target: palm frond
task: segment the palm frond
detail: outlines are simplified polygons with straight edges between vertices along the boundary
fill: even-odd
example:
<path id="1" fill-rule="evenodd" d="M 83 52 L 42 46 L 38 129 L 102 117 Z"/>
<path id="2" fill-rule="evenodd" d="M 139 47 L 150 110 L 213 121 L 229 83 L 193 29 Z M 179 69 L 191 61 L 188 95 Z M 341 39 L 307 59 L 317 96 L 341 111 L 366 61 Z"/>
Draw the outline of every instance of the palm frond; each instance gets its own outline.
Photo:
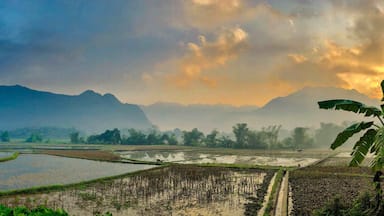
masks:
<path id="1" fill-rule="evenodd" d="M 350 100 L 340 99 L 336 99 L 338 100 L 333 100 L 319 101 L 318 104 L 320 109 L 331 109 L 348 111 L 360 114 L 363 114 L 368 117 L 369 116 L 378 116 L 382 115 L 382 111 L 376 107 L 368 106 L 362 103 L 356 101 Z"/>
<path id="2" fill-rule="evenodd" d="M 333 149 L 333 150 L 340 146 L 344 143 L 351 137 L 355 134 L 360 132 L 372 126 L 374 122 L 372 121 L 370 122 L 362 122 L 354 124 L 350 126 L 340 133 L 337 136 L 335 140 L 331 145 L 331 149 Z"/>
<path id="3" fill-rule="evenodd" d="M 375 135 L 376 137 L 377 131 L 374 129 L 369 129 L 356 143 L 353 148 L 353 150 L 351 154 L 352 158 L 352 159 L 350 162 L 349 166 L 357 166 L 361 164 L 365 157 L 375 140 Z"/>
<path id="4" fill-rule="evenodd" d="M 384 127 L 382 127 L 377 130 L 377 134 L 375 135 L 375 139 L 371 149 L 371 152 L 376 154 L 375 158 L 372 163 L 371 165 L 374 170 L 379 170 L 383 167 L 384 163 Z"/>

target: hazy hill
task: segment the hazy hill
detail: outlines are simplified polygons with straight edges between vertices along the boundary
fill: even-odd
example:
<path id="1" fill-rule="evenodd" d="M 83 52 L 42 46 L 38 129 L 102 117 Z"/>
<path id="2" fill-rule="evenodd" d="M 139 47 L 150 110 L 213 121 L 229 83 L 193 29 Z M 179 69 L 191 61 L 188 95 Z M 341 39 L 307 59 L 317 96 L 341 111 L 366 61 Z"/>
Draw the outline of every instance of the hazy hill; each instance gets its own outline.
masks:
<path id="1" fill-rule="evenodd" d="M 317 102 L 322 100 L 337 99 L 350 99 L 359 101 L 369 105 L 378 105 L 379 100 L 372 99 L 363 94 L 362 94 L 355 90 L 348 90 L 340 88 L 324 87 L 307 87 L 284 97 L 279 97 L 272 100 L 256 112 L 254 118 L 251 119 L 256 122 L 252 122 L 254 125 L 258 122 L 268 125 L 281 124 L 286 128 L 291 128 L 299 126 L 303 126 L 314 127 L 319 126 L 319 122 L 326 122 L 341 123 L 344 121 L 355 121 L 363 118 L 353 113 L 340 111 L 319 110 Z"/>
<path id="2" fill-rule="evenodd" d="M 252 127 L 258 129 L 265 126 L 272 125 L 283 125 L 284 128 L 289 129 L 299 126 L 318 127 L 321 122 L 328 122 L 341 123 L 344 121 L 352 121 L 360 119 L 356 114 L 337 111 L 322 110 L 318 109 L 317 101 L 330 99 L 343 98 L 361 101 L 370 105 L 377 105 L 378 101 L 370 98 L 354 90 L 348 90 L 339 88 L 323 87 L 310 88 L 308 87 L 283 97 L 274 98 L 264 106 L 258 109 L 257 107 L 237 107 L 217 105 L 195 105 L 185 106 L 177 104 L 163 103 L 159 103 L 148 106 L 141 106 L 151 121 L 162 129 L 169 129 L 178 127 L 182 129 L 189 129 L 195 127 L 199 128 L 205 131 L 209 131 L 215 128 L 221 130 L 230 131 L 233 125 L 240 122 L 246 122 Z"/>
<path id="3" fill-rule="evenodd" d="M 144 111 L 152 122 L 163 130 L 170 130 L 176 128 L 186 129 L 199 128 L 198 130 L 209 131 L 215 128 L 222 129 L 223 120 L 230 116 L 239 114 L 253 112 L 259 108 L 256 106 L 248 106 L 238 107 L 227 105 L 203 105 L 199 104 L 189 105 L 183 105 L 175 103 L 156 103 L 151 105 L 145 106 L 141 106 Z"/>
<path id="4" fill-rule="evenodd" d="M 34 127 L 51 127 L 74 128 L 87 132 L 99 132 L 111 128 L 148 128 L 152 125 L 138 105 L 129 104 L 123 104 L 112 95 L 110 94 L 101 95 L 90 90 L 86 91 L 79 95 L 72 96 L 34 90 L 21 86 L 18 85 L 14 86 L 0 86 L 0 114 L 1 118 L 0 125 L 0 130 L 10 130 L 19 128 Z"/>

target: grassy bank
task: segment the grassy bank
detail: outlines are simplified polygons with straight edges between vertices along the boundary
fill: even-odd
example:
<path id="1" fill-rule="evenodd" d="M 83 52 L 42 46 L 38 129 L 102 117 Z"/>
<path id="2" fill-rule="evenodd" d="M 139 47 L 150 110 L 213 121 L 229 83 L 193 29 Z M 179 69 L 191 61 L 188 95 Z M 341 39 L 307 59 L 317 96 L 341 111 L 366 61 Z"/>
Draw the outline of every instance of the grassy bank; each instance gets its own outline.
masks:
<path id="1" fill-rule="evenodd" d="M 4 158 L 0 158 L 0 162 L 3 162 L 13 160 L 15 159 L 19 156 L 19 152 L 14 152 L 11 156 L 5 157 Z"/>

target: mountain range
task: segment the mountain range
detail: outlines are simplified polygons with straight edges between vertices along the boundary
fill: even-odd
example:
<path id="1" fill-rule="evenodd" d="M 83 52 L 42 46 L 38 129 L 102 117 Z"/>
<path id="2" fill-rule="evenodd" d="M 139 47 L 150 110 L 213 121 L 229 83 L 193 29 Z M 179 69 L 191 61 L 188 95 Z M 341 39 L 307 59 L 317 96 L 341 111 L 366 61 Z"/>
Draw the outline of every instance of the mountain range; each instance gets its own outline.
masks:
<path id="1" fill-rule="evenodd" d="M 378 105 L 378 101 L 356 91 L 330 87 L 308 87 L 282 97 L 275 98 L 262 107 L 253 106 L 209 105 L 196 104 L 192 105 L 185 105 L 174 103 L 157 103 L 150 105 L 140 105 L 122 103 L 113 94 L 106 94 L 102 95 L 91 90 L 86 91 L 78 95 L 66 95 L 34 90 L 18 85 L 13 86 L 0 86 L 0 130 L 12 130 L 22 128 L 54 127 L 69 128 L 75 128 L 88 134 L 114 128 L 127 129 L 127 128 L 146 129 L 150 128 L 154 125 L 158 126 L 160 130 L 172 130 L 176 127 L 186 131 L 195 128 L 207 132 L 213 129 L 229 132 L 236 123 L 246 123 L 252 128 L 258 129 L 271 125 L 281 125 L 286 129 L 291 129 L 298 126 L 313 127 L 318 127 L 321 122 L 330 122 L 339 124 L 345 121 L 355 121 L 363 118 L 353 113 L 338 111 L 322 110 L 318 108 L 317 101 L 331 99 L 348 99 L 360 101 L 369 105 Z"/>
<path id="2" fill-rule="evenodd" d="M 89 133 L 101 132 L 106 129 L 117 128 L 149 128 L 153 126 L 139 106 L 132 104 L 122 104 L 116 97 L 111 94 L 102 95 L 90 90 L 88 90 L 79 95 L 66 95 L 34 90 L 18 85 L 14 86 L 0 86 L 0 130 L 11 130 L 19 128 L 38 127 L 51 127 L 74 128 Z"/>
<path id="3" fill-rule="evenodd" d="M 232 131 L 232 126 L 238 123 L 247 123 L 251 128 L 260 129 L 272 125 L 282 125 L 283 128 L 290 129 L 301 126 L 310 127 L 319 127 L 321 122 L 327 123 L 330 122 L 340 124 L 345 121 L 356 121 L 363 118 L 355 114 L 341 111 L 319 110 L 317 102 L 322 100 L 337 99 L 348 99 L 360 101 L 369 105 L 378 105 L 378 100 L 372 99 L 365 95 L 355 90 L 348 90 L 340 88 L 328 87 L 306 87 L 289 95 L 275 98 L 260 108 L 251 106 L 243 107 L 238 107 L 218 105 L 189 105 L 187 106 L 179 104 L 158 103 L 147 106 L 141 106 L 153 124 L 157 125 L 162 129 L 171 129 L 177 127 L 184 129 L 198 128 L 206 132 L 215 129 L 226 131 Z"/>
<path id="4" fill-rule="evenodd" d="M 229 105 L 216 104 L 218 105 L 197 104 L 185 105 L 174 103 L 169 103 L 159 102 L 154 104 L 141 107 L 152 122 L 162 130 L 171 130 L 175 128 L 188 129 L 198 128 L 200 130 L 207 132 L 216 128 L 220 130 L 224 129 L 221 125 L 229 123 L 226 119 L 232 116 L 238 116 L 247 113 L 252 113 L 260 108 L 257 106 L 242 106 L 238 107 Z"/>

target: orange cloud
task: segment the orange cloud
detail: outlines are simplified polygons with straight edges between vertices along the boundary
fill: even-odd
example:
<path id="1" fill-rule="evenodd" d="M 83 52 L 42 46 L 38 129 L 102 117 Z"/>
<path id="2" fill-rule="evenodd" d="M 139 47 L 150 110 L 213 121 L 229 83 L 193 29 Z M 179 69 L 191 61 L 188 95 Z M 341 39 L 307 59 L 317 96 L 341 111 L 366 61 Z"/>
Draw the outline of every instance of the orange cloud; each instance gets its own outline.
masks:
<path id="1" fill-rule="evenodd" d="M 380 95 L 379 83 L 384 76 L 383 63 L 378 61 L 370 61 L 378 56 L 372 56 L 371 52 L 368 57 L 366 50 L 370 45 L 369 43 L 357 45 L 351 48 L 346 47 L 339 45 L 334 42 L 328 40 L 324 42 L 321 51 L 318 51 L 313 55 L 308 58 L 300 54 L 291 54 L 287 56 L 292 60 L 282 65 L 278 66 L 274 74 L 277 74 L 278 79 L 285 81 L 298 88 L 306 86 L 337 86 L 349 89 L 356 89 L 372 97 L 379 97 Z"/>
<path id="2" fill-rule="evenodd" d="M 307 58 L 305 56 L 297 54 L 289 54 L 288 57 L 289 57 L 296 63 L 301 63 L 307 60 Z"/>
<path id="3" fill-rule="evenodd" d="M 274 76 L 283 81 L 288 83 L 296 88 L 300 88 L 307 85 L 314 86 L 336 86 L 351 89 L 355 89 L 372 97 L 380 97 L 381 92 L 379 85 L 384 76 L 384 14 L 380 6 L 373 1 L 358 1 L 359 3 L 349 5 L 346 3 L 346 8 L 350 7 L 348 12 L 353 14 L 350 27 L 348 28 L 350 43 L 341 44 L 329 39 L 325 41 L 315 49 L 303 54 L 292 54 L 288 55 L 289 61 L 279 65 L 275 69 Z"/>
<path id="4" fill-rule="evenodd" d="M 259 15 L 262 16 L 266 16 L 272 19 L 286 19 L 292 26 L 293 24 L 292 16 L 285 14 L 278 10 L 274 8 L 266 2 L 255 3 L 251 1 L 245 0 L 188 0 L 184 2 L 184 11 L 185 19 L 186 23 L 194 27 L 206 29 L 223 25 L 225 23 L 232 22 L 236 21 L 236 22 L 248 20 L 254 18 Z"/>
<path id="5" fill-rule="evenodd" d="M 217 85 L 217 81 L 203 74 L 203 72 L 226 65 L 228 61 L 237 57 L 243 50 L 247 48 L 247 39 L 248 35 L 242 28 L 236 27 L 238 28 L 227 29 L 220 32 L 214 41 L 210 42 L 203 36 L 199 36 L 200 43 L 188 43 L 185 56 L 177 62 L 179 72 L 169 75 L 169 80 L 178 87 L 185 87 L 195 81 L 200 81 L 208 86 L 213 87 Z"/>

